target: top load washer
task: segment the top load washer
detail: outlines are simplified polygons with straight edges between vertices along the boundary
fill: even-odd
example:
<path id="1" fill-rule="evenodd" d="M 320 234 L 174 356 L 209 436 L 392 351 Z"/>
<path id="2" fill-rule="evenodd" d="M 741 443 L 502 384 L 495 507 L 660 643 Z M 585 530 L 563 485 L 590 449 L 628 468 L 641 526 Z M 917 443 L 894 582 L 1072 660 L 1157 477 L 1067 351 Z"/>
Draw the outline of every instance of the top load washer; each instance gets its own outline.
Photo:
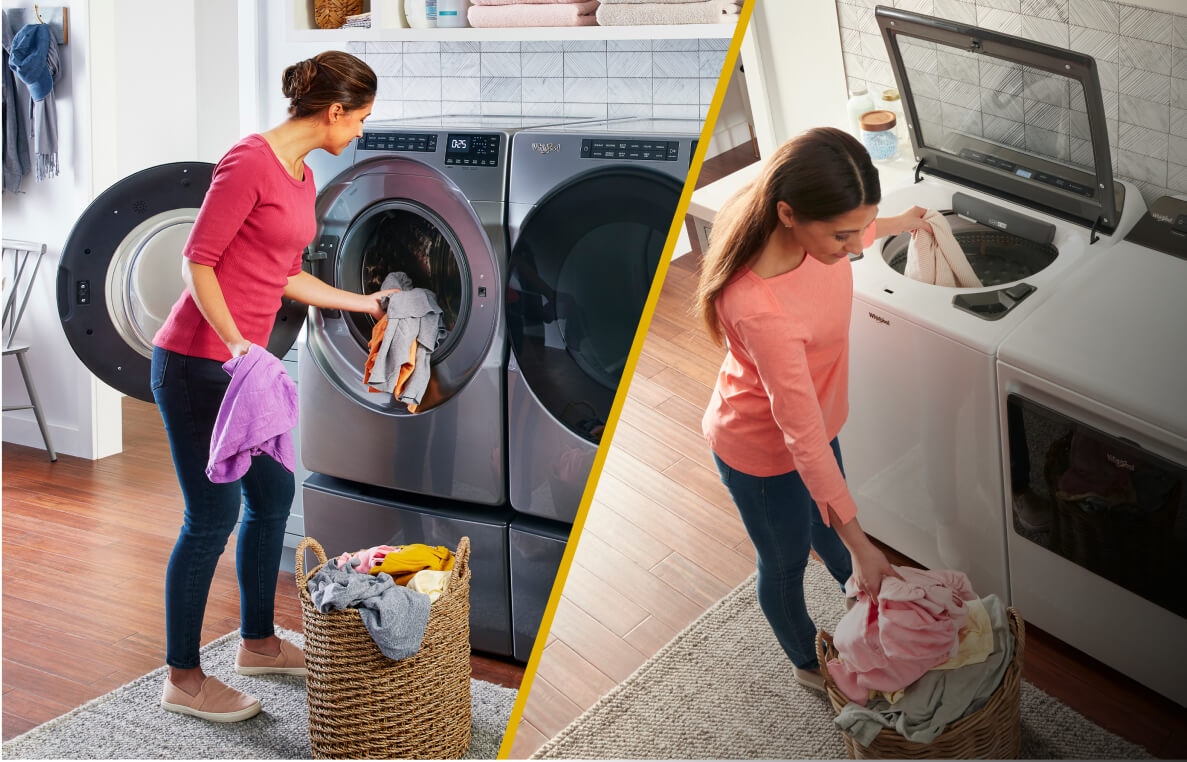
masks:
<path id="1" fill-rule="evenodd" d="M 948 211 L 953 230 L 984 285 L 974 288 L 949 288 L 916 281 L 903 275 L 910 235 L 878 241 L 853 261 L 854 299 L 851 329 L 850 414 L 842 434 L 846 473 L 865 531 L 927 567 L 964 570 L 978 593 L 1009 597 L 994 356 L 1002 340 L 1088 261 L 1106 256 L 1145 210 L 1137 189 L 1114 181 L 1097 67 L 1092 57 L 979 28 L 880 6 L 875 11 L 903 99 L 916 166 L 914 184 L 884 193 L 879 214 L 890 216 L 914 205 Z"/>
<path id="2" fill-rule="evenodd" d="M 700 121 L 631 119 L 586 123 L 523 131 L 514 136 L 508 203 L 508 227 L 511 249 L 505 310 L 511 347 L 507 390 L 509 487 L 511 505 L 519 512 L 567 523 L 573 522 L 671 226 L 702 126 Z"/>
<path id="3" fill-rule="evenodd" d="M 1012 600 L 1035 625 L 1187 707 L 1187 583 L 1187 415 L 1187 370 L 1182 333 L 1187 315 L 1187 200 L 1163 197 L 1115 248 L 1078 268 L 1077 276 L 1029 317 L 1000 346 L 998 358 L 1003 457 L 1010 465 L 1003 488 L 1022 497 L 1007 524 Z"/>
<path id="4" fill-rule="evenodd" d="M 363 484 L 482 505 L 506 503 L 503 400 L 506 349 L 502 306 L 506 259 L 505 209 L 510 140 L 517 130 L 540 121 L 522 118 L 473 116 L 411 119 L 367 124 L 361 137 L 338 158 L 320 157 L 318 164 L 338 172 L 319 192 L 317 207 L 319 229 L 310 256 L 312 273 L 337 287 L 361 293 L 377 291 L 388 272 L 404 271 L 416 286 L 432 290 L 441 309 L 445 336 L 431 355 L 431 381 L 415 414 L 388 394 L 370 392 L 362 379 L 375 320 L 370 315 L 311 309 L 305 352 L 298 367 L 304 465 L 311 471 Z"/>

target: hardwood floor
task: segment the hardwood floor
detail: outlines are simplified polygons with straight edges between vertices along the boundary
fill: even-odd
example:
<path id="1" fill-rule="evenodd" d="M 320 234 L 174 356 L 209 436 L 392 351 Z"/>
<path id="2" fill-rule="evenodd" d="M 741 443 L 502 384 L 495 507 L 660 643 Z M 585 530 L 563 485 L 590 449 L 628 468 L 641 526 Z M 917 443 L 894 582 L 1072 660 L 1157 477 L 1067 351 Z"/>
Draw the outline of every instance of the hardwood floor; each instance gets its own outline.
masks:
<path id="1" fill-rule="evenodd" d="M 159 667 L 164 663 L 163 574 L 180 522 L 181 500 L 161 420 L 154 406 L 129 398 L 124 398 L 124 452 L 95 462 L 60 454 L 58 463 L 50 463 L 42 450 L 3 443 L 3 594 L 2 735 L 9 739 Z M 202 638 L 203 645 L 238 628 L 238 597 L 233 547 L 222 557 L 210 595 Z M 471 660 L 473 677 L 518 689 L 524 668 L 515 662 L 474 655 Z M 277 581 L 276 625 L 301 632 L 301 610 L 292 573 L 281 573 Z"/>
<path id="2" fill-rule="evenodd" d="M 688 254 L 675 260 L 669 270 L 596 490 L 511 749 L 510 758 L 526 758 L 666 644 L 677 633 L 754 571 L 754 553 L 700 434 L 700 421 L 724 350 L 712 344 L 689 312 L 700 256 Z M 1025 678 L 1095 722 L 1163 758 L 1187 758 L 1187 711 L 1033 627 L 1028 627 Z M 727 172 L 702 172 L 701 184 Z M 911 562 L 892 552 L 896 563 Z M 745 161 L 740 152 L 731 159 Z"/>

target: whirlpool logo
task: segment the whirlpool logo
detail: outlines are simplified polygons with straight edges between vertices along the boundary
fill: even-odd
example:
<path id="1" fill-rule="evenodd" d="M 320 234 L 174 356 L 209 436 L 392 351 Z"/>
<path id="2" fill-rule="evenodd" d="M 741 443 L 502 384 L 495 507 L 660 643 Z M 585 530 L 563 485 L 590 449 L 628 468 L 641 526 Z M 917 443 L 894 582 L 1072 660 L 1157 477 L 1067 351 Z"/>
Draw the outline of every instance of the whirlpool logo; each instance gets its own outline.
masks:
<path id="1" fill-rule="evenodd" d="M 542 155 L 548 155 L 562 150 L 560 144 L 549 142 L 551 143 L 530 143 L 533 150 Z"/>
<path id="2" fill-rule="evenodd" d="M 889 319 L 883 317 L 871 311 L 867 315 L 876 322 L 885 325 L 889 326 L 890 323 Z"/>

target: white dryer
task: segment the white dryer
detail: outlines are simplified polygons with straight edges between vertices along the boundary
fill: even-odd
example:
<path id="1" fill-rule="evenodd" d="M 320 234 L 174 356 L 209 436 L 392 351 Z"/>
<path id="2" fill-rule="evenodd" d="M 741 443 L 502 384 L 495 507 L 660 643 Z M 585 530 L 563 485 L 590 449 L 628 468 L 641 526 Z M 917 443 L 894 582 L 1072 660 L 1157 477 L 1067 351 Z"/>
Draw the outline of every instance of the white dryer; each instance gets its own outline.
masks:
<path id="1" fill-rule="evenodd" d="M 508 200 L 508 230 L 511 249 L 506 310 L 511 351 L 507 382 L 509 498 L 516 511 L 563 523 L 573 522 L 665 244 L 703 124 L 699 121 L 630 119 L 526 130 L 514 136 Z"/>
<path id="2" fill-rule="evenodd" d="M 919 282 L 903 275 L 910 236 L 878 241 L 853 262 L 854 304 L 851 327 L 850 416 L 841 434 L 847 478 L 866 531 L 926 567 L 964 570 L 978 593 L 1009 597 L 996 361 L 1000 342 L 1087 263 L 1105 256 L 1145 210 L 1137 189 L 1113 180 L 1104 110 L 1095 62 L 1092 57 L 984 29 L 879 6 L 875 11 L 903 98 L 916 165 L 914 184 L 884 193 L 879 214 L 892 215 L 914 205 L 949 211 L 953 230 L 984 285 L 978 288 L 949 288 Z"/>
<path id="3" fill-rule="evenodd" d="M 1126 240 L 1077 270 L 1075 278 L 1024 321 L 1000 346 L 998 364 L 1002 457 L 1016 469 L 1002 486 L 1007 496 L 1024 486 L 1023 502 L 1005 501 L 1012 601 L 1038 627 L 1187 707 L 1187 542 L 1187 343 L 1183 338 L 1187 309 L 1187 200 L 1165 197 L 1154 203 Z"/>

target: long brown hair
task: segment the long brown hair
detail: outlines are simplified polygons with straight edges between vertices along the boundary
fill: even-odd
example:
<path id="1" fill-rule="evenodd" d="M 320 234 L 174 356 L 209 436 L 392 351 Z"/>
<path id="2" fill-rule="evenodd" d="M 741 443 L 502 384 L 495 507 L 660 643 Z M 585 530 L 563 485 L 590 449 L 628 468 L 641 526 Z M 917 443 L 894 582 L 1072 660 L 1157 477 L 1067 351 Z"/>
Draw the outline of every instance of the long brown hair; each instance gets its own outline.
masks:
<path id="1" fill-rule="evenodd" d="M 304 118 L 322 111 L 339 102 L 348 111 L 364 107 L 374 100 L 377 90 L 377 76 L 368 64 L 353 55 L 339 51 L 328 51 L 287 67 L 282 75 L 282 89 L 285 96 L 290 99 L 289 114 L 296 118 Z"/>
<path id="2" fill-rule="evenodd" d="M 756 255 L 779 223 L 777 203 L 782 200 L 790 206 L 796 219 L 802 221 L 825 221 L 864 205 L 877 205 L 880 200 L 880 185 L 877 171 L 861 143 L 844 131 L 829 127 L 811 129 L 784 143 L 769 158 L 759 177 L 728 200 L 717 214 L 712 228 L 710 245 L 702 266 L 693 308 L 701 315 L 709 335 L 718 343 L 722 343 L 723 333 L 716 310 L 716 298 L 738 271 Z"/>

